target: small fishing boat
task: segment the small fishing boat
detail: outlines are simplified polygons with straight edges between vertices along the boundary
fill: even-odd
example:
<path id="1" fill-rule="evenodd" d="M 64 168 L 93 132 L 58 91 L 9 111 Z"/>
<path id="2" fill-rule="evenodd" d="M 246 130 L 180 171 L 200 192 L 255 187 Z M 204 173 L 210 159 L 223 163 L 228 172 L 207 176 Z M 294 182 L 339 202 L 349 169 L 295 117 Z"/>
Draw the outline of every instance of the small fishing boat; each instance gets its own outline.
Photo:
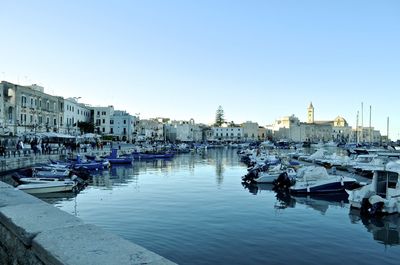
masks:
<path id="1" fill-rule="evenodd" d="M 257 177 L 252 180 L 256 182 L 257 183 L 267 183 L 271 184 L 283 173 L 287 173 L 288 177 L 292 179 L 295 179 L 297 175 L 296 171 L 292 168 L 282 168 L 279 164 L 277 168 L 274 168 L 265 172 L 259 172 Z"/>
<path id="2" fill-rule="evenodd" d="M 126 156 L 118 156 L 118 150 L 116 149 L 112 149 L 110 155 L 106 157 L 110 164 L 131 164 L 133 161 L 133 157 L 132 155 Z"/>
<path id="3" fill-rule="evenodd" d="M 72 192 L 75 188 L 77 184 L 75 181 L 71 180 L 65 180 L 61 181 L 53 181 L 49 182 L 49 181 L 38 183 L 22 184 L 17 186 L 16 188 L 30 194 L 55 193 L 53 192 Z"/>
<path id="4" fill-rule="evenodd" d="M 314 193 L 330 193 L 345 192 L 345 190 L 353 188 L 357 181 L 356 179 L 344 176 L 328 174 L 324 167 L 308 166 L 299 169 L 297 173 L 296 183 L 288 189 L 293 193 L 305 193 L 309 194 Z"/>

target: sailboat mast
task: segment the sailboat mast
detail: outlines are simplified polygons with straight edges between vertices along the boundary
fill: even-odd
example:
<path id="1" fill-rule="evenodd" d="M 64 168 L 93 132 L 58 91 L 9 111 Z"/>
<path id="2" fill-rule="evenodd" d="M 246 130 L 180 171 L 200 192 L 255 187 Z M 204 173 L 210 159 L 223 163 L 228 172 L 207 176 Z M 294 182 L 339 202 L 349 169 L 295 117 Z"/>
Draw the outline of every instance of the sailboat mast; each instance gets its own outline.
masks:
<path id="1" fill-rule="evenodd" d="M 361 132 L 360 136 L 361 142 L 364 142 L 364 138 L 363 133 L 364 135 L 363 119 L 363 102 L 361 102 Z"/>
<path id="2" fill-rule="evenodd" d="M 389 117 L 387 117 L 387 143 L 389 143 Z"/>
<path id="3" fill-rule="evenodd" d="M 359 130 L 358 126 L 359 116 L 359 111 L 357 111 L 356 122 L 356 143 L 358 146 L 359 140 L 359 135 L 358 130 Z"/>
<path id="4" fill-rule="evenodd" d="M 372 108 L 370 104 L 370 108 L 369 123 L 369 141 L 370 145 L 372 142 L 372 137 L 371 132 L 372 134 L 371 130 L 372 132 L 371 122 L 371 118 Z"/>

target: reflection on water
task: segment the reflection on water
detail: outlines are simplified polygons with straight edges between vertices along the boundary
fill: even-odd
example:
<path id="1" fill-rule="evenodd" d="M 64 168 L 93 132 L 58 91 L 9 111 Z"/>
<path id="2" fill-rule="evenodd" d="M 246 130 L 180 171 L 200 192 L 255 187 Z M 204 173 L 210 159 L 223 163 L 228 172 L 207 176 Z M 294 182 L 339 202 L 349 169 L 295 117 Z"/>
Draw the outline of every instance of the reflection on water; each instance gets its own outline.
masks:
<path id="1" fill-rule="evenodd" d="M 76 215 L 86 223 L 97 225 L 126 239 L 143 246 L 179 264 L 267 264 L 334 265 L 342 263 L 370 265 L 380 264 L 397 265 L 400 254 L 400 247 L 394 247 L 382 254 L 381 249 L 365 230 L 363 225 L 354 225 L 348 221 L 349 208 L 345 197 L 292 196 L 288 193 L 272 191 L 272 185 L 241 186 L 241 177 L 247 172 L 247 167 L 241 163 L 235 149 L 223 148 L 196 153 L 180 154 L 169 160 L 134 161 L 130 166 L 114 166 L 109 170 L 97 172 L 93 178 L 93 182 L 75 197 L 63 197 L 52 201 L 56 206 L 69 213 Z"/>
<path id="2" fill-rule="evenodd" d="M 71 192 L 57 192 L 55 193 L 51 193 L 35 194 L 31 194 L 34 196 L 48 203 L 53 204 L 63 201 L 67 201 L 72 200 L 77 196 L 77 193 Z"/>
<path id="3" fill-rule="evenodd" d="M 296 204 L 306 205 L 306 206 L 319 212 L 324 215 L 330 207 L 343 207 L 348 206 L 348 195 L 345 193 L 323 194 L 314 194 L 310 195 L 304 194 L 290 194 L 289 191 L 279 190 L 275 190 L 273 184 L 259 184 L 253 183 L 249 184 L 244 182 L 241 184 L 251 193 L 255 195 L 263 191 L 275 193 L 276 200 L 275 207 L 276 209 L 295 208 Z"/>
<path id="4" fill-rule="evenodd" d="M 388 246 L 396 245 L 400 245 L 400 217 L 398 214 L 385 216 L 381 217 L 371 217 L 360 215 L 360 211 L 356 209 L 351 209 L 349 215 L 351 223 L 355 224 L 362 223 L 365 227 L 368 232 L 372 233 L 373 239 L 378 242 Z"/>

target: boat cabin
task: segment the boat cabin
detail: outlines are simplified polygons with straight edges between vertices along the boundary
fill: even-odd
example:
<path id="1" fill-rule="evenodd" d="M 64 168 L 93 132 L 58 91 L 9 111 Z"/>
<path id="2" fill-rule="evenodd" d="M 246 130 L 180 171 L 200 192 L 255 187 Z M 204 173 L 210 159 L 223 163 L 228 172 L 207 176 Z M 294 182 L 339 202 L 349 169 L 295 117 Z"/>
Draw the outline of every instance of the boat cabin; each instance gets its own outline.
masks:
<path id="1" fill-rule="evenodd" d="M 376 194 L 383 198 L 387 198 L 388 194 L 388 192 L 387 194 L 388 189 L 396 189 L 397 187 L 398 182 L 399 178 L 399 173 L 396 172 L 379 170 L 380 171 L 375 171 L 376 176 L 375 185 Z"/>

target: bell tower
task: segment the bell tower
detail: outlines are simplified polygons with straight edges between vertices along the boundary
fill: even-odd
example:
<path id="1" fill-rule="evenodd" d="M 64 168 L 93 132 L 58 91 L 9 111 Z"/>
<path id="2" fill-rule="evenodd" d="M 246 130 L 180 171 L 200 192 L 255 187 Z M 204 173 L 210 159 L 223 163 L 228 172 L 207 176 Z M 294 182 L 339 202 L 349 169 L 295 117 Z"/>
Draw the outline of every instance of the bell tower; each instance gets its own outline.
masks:
<path id="1" fill-rule="evenodd" d="M 307 109 L 307 123 L 314 123 L 314 108 L 311 101 L 310 104 L 308 108 Z"/>

